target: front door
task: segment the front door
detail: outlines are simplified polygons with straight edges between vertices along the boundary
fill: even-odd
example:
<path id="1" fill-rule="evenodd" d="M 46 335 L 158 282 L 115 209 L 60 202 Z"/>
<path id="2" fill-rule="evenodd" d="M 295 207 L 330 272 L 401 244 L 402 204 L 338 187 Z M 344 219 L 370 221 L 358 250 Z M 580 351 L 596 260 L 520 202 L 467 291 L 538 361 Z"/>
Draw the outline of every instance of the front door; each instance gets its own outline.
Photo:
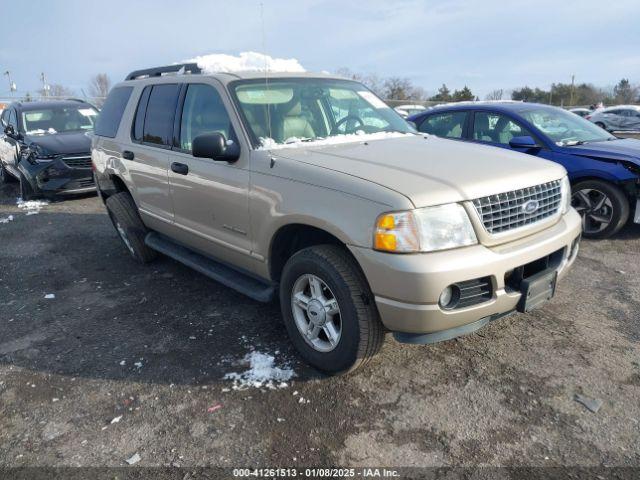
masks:
<path id="1" fill-rule="evenodd" d="M 12 107 L 3 112 L 2 117 L 2 130 L 0 133 L 0 158 L 8 171 L 13 175 L 17 177 L 19 173 L 17 169 L 17 165 L 19 156 L 19 143 L 14 136 L 9 135 L 4 131 L 7 126 L 12 126 L 16 136 L 18 133 L 18 126 L 16 112 Z"/>
<path id="2" fill-rule="evenodd" d="M 229 260 L 249 268 L 249 258 L 251 242 L 248 201 L 249 175 L 249 153 L 247 148 L 243 148 L 239 159 L 232 163 L 193 157 L 191 153 L 193 139 L 200 134 L 220 132 L 230 141 L 238 142 L 228 111 L 223 94 L 211 84 L 189 83 L 184 97 L 178 131 L 179 147 L 170 152 L 169 180 L 175 215 L 175 226 L 184 231 L 180 239 L 191 246 L 213 256 Z"/>

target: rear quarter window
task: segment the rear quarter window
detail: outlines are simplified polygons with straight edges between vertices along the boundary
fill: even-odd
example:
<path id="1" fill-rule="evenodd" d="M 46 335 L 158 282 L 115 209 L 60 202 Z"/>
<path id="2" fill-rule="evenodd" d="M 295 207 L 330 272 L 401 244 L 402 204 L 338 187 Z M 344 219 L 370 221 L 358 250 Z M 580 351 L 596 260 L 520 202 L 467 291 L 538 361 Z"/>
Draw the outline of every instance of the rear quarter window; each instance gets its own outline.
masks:
<path id="1" fill-rule="evenodd" d="M 116 136 L 123 114 L 133 89 L 133 87 L 115 87 L 109 94 L 97 118 L 94 133 L 97 135 L 112 138 Z"/>

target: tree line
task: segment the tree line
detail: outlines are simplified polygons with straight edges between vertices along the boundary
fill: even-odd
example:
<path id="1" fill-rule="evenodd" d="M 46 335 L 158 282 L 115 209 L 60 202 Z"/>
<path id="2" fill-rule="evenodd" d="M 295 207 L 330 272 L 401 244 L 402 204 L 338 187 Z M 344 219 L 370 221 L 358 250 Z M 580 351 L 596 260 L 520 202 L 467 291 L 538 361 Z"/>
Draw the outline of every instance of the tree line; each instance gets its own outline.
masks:
<path id="1" fill-rule="evenodd" d="M 623 78 L 611 89 L 600 88 L 588 83 L 573 84 L 569 83 L 553 83 L 548 90 L 526 86 L 508 91 L 501 89 L 492 90 L 485 96 L 483 100 L 504 100 L 509 99 L 562 106 L 585 105 L 593 105 L 601 102 L 606 105 L 640 103 L 640 86 L 632 84 L 627 78 Z M 347 68 L 340 68 L 335 72 L 339 75 L 359 81 L 364 84 L 382 98 L 387 100 L 449 102 L 480 100 L 466 84 L 462 89 L 451 90 L 446 84 L 442 85 L 434 95 L 429 95 L 424 88 L 414 85 L 410 79 L 402 77 L 394 77 L 382 78 L 374 74 L 364 74 L 353 72 Z"/>

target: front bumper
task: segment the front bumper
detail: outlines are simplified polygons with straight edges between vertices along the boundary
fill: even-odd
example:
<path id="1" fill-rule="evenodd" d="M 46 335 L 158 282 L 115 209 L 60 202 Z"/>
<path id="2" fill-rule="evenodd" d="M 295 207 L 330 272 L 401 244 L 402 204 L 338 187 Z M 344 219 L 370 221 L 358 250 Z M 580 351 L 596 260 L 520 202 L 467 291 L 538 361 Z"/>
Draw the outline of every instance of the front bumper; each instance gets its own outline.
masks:
<path id="1" fill-rule="evenodd" d="M 58 158 L 46 163 L 32 163 L 26 160 L 20 162 L 19 167 L 27 180 L 35 192 L 47 195 L 55 195 L 78 194 L 92 192 L 96 189 L 92 170 L 90 166 L 90 155 L 89 157 L 88 167 L 78 161 L 78 157 L 72 157 Z"/>
<path id="2" fill-rule="evenodd" d="M 517 268 L 553 254 L 562 255 L 557 268 L 559 279 L 564 276 L 576 257 L 577 249 L 571 247 L 581 234 L 581 220 L 579 215 L 572 209 L 554 225 L 542 231 L 515 241 L 492 247 L 478 245 L 439 252 L 402 255 L 385 253 L 359 247 L 351 247 L 352 252 L 363 270 L 370 284 L 382 322 L 390 331 L 420 334 L 446 331 L 474 323 L 482 319 L 493 319 L 515 310 L 522 296 L 520 292 L 510 289 L 505 282 L 505 275 Z M 483 302 L 469 307 L 449 310 L 441 308 L 437 300 L 448 285 L 489 276 L 492 284 L 492 297 Z"/>

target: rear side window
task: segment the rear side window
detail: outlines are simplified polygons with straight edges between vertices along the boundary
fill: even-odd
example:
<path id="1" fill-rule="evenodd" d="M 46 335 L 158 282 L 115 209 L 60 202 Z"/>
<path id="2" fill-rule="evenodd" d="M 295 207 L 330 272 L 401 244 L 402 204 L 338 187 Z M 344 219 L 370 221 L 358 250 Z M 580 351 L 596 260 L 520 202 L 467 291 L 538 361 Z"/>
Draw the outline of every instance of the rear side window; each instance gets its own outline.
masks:
<path id="1" fill-rule="evenodd" d="M 133 87 L 118 87 L 111 90 L 97 118 L 94 132 L 96 135 L 113 138 L 116 136 L 120 123 L 123 114 L 133 89 Z"/>
<path id="2" fill-rule="evenodd" d="M 179 84 L 163 84 L 153 86 L 150 93 L 144 118 L 143 135 L 142 142 L 163 146 L 170 146 L 177 99 L 180 88 Z"/>
<path id="3" fill-rule="evenodd" d="M 431 115 L 424 120 L 419 126 L 418 130 L 422 132 L 432 134 L 440 137 L 453 138 L 462 138 L 465 123 L 467 115 L 467 111 L 457 111 L 453 112 L 447 112 Z"/>
<path id="4" fill-rule="evenodd" d="M 138 141 L 142 141 L 143 137 L 143 130 L 146 110 L 148 102 L 152 87 L 150 86 L 145 87 L 138 103 L 134 123 L 133 136 L 134 140 Z"/>

